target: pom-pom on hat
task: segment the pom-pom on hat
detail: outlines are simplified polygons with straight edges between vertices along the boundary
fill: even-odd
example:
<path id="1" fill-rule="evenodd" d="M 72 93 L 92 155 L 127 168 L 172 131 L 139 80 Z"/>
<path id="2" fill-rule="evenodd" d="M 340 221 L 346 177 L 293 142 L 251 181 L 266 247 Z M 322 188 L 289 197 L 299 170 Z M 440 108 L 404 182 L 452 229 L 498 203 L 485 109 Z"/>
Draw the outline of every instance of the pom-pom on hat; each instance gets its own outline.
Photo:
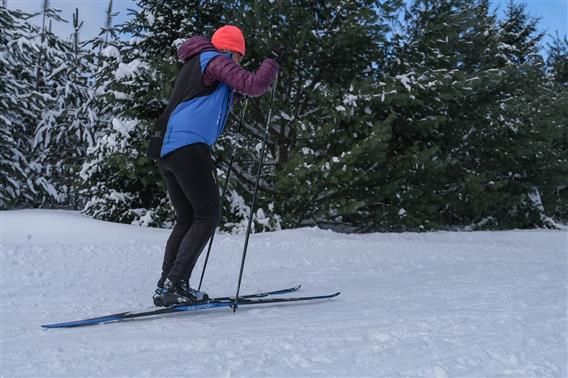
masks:
<path id="1" fill-rule="evenodd" d="M 225 25 L 216 30 L 211 39 L 212 44 L 219 50 L 228 50 L 233 52 L 237 52 L 244 56 L 245 54 L 245 42 L 244 37 L 241 31 L 238 27 L 231 25 Z"/>

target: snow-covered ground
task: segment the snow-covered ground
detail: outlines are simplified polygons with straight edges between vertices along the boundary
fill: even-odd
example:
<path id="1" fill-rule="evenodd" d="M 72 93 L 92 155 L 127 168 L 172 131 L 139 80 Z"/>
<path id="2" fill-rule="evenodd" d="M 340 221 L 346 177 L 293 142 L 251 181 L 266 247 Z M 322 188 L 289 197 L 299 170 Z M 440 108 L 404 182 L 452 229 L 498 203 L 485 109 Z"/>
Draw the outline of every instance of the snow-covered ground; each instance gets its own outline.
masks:
<path id="1" fill-rule="evenodd" d="M 311 228 L 258 234 L 251 237 L 241 293 L 304 284 L 299 296 L 343 291 L 338 298 L 314 303 L 242 307 L 235 315 L 228 308 L 80 328 L 45 330 L 39 325 L 149 307 L 160 269 L 163 249 L 170 230 L 151 229 L 92 220 L 75 212 L 42 210 L 1 211 L 1 345 L 1 376 L 324 376 L 516 376 L 544 376 L 567 377 L 567 337 L 567 232 L 563 231 L 454 232 L 347 235 Z M 203 287 L 213 295 L 234 294 L 244 239 L 243 235 L 217 235 Z M 193 279 L 196 284 L 201 268 L 201 259 Z"/>

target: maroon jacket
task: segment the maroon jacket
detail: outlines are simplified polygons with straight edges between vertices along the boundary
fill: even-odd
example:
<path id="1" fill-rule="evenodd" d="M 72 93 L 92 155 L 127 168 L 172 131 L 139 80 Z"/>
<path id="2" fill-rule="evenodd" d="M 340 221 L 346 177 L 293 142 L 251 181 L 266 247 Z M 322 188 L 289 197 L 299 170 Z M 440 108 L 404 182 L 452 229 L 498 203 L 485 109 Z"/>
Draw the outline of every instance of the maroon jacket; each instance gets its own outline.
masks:
<path id="1" fill-rule="evenodd" d="M 250 72 L 228 58 L 224 56 L 218 56 L 209 62 L 202 77 L 203 83 L 207 86 L 211 85 L 219 81 L 226 84 L 236 91 L 244 95 L 254 97 L 259 96 L 266 92 L 270 87 L 278 71 L 278 63 L 273 59 L 268 58 L 264 60 L 259 69 L 255 72 Z M 208 38 L 201 36 L 196 36 L 188 39 L 180 45 L 177 51 L 178 58 L 184 62 L 195 55 L 207 51 L 217 51 Z"/>

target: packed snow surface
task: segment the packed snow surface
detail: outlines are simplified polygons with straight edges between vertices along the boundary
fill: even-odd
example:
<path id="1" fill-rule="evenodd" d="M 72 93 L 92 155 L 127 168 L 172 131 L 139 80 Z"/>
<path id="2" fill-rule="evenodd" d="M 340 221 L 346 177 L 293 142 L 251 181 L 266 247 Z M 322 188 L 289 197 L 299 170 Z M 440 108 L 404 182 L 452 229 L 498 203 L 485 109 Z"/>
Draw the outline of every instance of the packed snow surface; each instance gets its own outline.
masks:
<path id="1" fill-rule="evenodd" d="M 311 228 L 256 234 L 251 237 L 241 293 L 285 288 L 301 283 L 304 288 L 296 295 L 314 295 L 342 291 L 338 298 L 309 303 L 242 307 L 234 315 L 230 309 L 206 310 L 72 329 L 42 329 L 40 325 L 151 307 L 151 297 L 160 272 L 163 249 L 170 231 L 97 221 L 74 212 L 43 210 L 1 211 L 1 316 L 1 376 L 331 376 L 466 376 L 470 377 L 503 376 L 567 376 L 567 232 L 538 230 L 494 232 L 379 233 L 362 235 L 349 235 Z M 217 235 L 203 288 L 213 295 L 229 295 L 235 292 L 244 235 Z M 202 258 L 191 281 L 197 286 Z"/>

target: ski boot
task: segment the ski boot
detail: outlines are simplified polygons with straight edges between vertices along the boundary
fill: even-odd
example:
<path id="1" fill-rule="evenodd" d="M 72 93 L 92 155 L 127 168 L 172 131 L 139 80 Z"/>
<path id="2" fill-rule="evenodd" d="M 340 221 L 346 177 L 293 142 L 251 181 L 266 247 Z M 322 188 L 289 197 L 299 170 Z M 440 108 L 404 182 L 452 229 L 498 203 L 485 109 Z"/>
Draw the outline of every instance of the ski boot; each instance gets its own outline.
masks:
<path id="1" fill-rule="evenodd" d="M 165 307 L 175 305 L 181 305 L 186 304 L 190 305 L 195 303 L 195 301 L 188 297 L 181 288 L 180 283 L 174 285 L 168 278 L 164 283 L 164 287 L 158 287 L 155 291 L 153 298 L 154 305 L 161 307 Z"/>
<path id="2" fill-rule="evenodd" d="M 180 280 L 179 284 L 180 286 L 182 296 L 183 295 L 194 302 L 195 303 L 204 302 L 210 299 L 209 295 L 205 292 L 196 290 L 190 287 L 189 282 L 189 281 L 184 280 Z"/>

